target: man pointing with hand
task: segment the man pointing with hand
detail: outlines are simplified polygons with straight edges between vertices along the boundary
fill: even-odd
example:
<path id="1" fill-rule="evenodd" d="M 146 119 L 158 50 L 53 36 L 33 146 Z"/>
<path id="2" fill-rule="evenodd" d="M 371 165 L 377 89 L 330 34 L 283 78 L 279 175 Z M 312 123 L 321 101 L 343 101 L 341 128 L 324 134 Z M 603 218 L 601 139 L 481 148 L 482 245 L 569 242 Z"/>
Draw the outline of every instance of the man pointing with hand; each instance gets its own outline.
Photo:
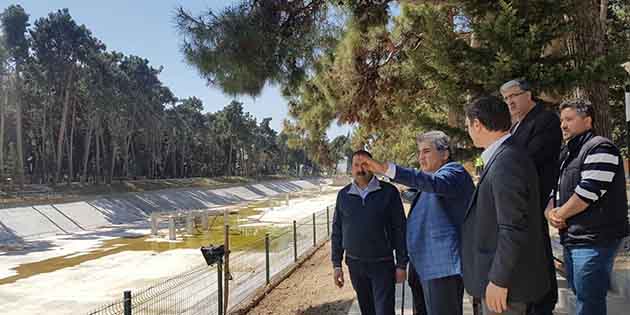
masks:
<path id="1" fill-rule="evenodd" d="M 421 169 L 419 170 L 402 167 L 391 163 L 380 163 L 369 158 L 362 158 L 363 164 L 368 170 L 386 175 L 395 182 L 418 189 L 422 194 L 413 202 L 407 222 L 406 240 L 411 263 L 421 283 L 427 315 L 462 315 L 463 287 L 460 246 L 461 224 L 474 189 L 474 185 L 470 176 L 463 166 L 452 159 L 450 153 L 450 139 L 443 131 L 432 131 L 417 135 L 417 156 Z"/>

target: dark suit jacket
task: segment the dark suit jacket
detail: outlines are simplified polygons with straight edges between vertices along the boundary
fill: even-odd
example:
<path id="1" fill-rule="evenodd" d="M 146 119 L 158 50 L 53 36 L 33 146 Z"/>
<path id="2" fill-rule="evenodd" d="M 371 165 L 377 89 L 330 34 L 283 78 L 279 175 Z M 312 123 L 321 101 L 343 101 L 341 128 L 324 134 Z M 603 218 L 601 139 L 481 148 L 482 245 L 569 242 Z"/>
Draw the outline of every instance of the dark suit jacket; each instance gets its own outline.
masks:
<path id="1" fill-rule="evenodd" d="M 525 149 L 534 163 L 537 171 L 539 187 L 541 211 L 545 209 L 552 189 L 557 185 L 559 173 L 559 154 L 561 149 L 562 137 L 559 118 L 555 113 L 545 110 L 542 104 L 537 104 L 526 116 L 520 123 L 518 127 L 511 137 L 513 143 Z"/>
<path id="2" fill-rule="evenodd" d="M 501 287 L 508 288 L 508 300 L 516 302 L 535 302 L 549 290 L 549 271 L 546 264 L 546 254 L 543 248 L 543 237 L 540 233 L 543 213 L 539 209 L 539 197 L 536 172 L 533 163 L 525 153 L 508 138 L 497 150 L 485 167 L 466 214 L 462 229 L 462 254 L 464 286 L 470 295 L 480 298 L 484 297 L 488 280 Z"/>

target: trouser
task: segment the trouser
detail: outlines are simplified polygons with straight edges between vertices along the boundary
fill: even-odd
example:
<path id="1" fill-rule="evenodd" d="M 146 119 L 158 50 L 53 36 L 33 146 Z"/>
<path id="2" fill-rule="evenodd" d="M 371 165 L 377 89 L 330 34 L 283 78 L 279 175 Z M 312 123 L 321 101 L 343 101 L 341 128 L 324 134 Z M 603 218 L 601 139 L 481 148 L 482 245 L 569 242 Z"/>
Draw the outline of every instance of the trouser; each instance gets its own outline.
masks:
<path id="1" fill-rule="evenodd" d="M 458 275 L 422 281 L 422 286 L 424 293 L 424 298 L 428 315 L 462 315 L 463 290 L 464 291 L 462 276 Z"/>
<path id="2" fill-rule="evenodd" d="M 349 272 L 352 285 L 357 295 L 360 310 L 362 315 L 394 315 L 395 291 L 395 267 L 393 261 L 371 262 L 365 262 L 347 257 L 346 262 Z"/>
<path id="3" fill-rule="evenodd" d="M 481 315 L 482 313 L 481 299 L 473 297 L 472 302 L 473 314 L 476 315 Z"/>
<path id="4" fill-rule="evenodd" d="M 413 306 L 413 315 L 427 315 L 425 304 L 424 295 L 420 279 L 414 266 L 410 262 L 409 266 L 408 277 L 408 282 L 411 289 L 412 294 Z"/>
<path id="5" fill-rule="evenodd" d="M 614 260 L 620 241 L 618 240 L 605 245 L 597 246 L 564 246 L 564 262 L 566 267 L 568 283 L 576 296 L 576 315 L 605 315 L 607 311 L 606 308 L 606 298 L 610 283 L 610 276 L 612 272 Z"/>
<path id="6" fill-rule="evenodd" d="M 482 305 L 483 303 L 483 315 L 498 315 L 496 314 L 505 315 L 526 315 L 528 306 L 526 303 L 510 302 L 508 302 L 507 309 L 508 310 L 501 313 L 496 313 L 489 310 L 486 303 L 484 298 Z"/>
<path id="7" fill-rule="evenodd" d="M 548 258 L 547 265 L 549 272 L 550 290 L 537 302 L 529 304 L 527 314 L 530 315 L 553 315 L 553 311 L 558 300 L 558 288 L 556 274 L 556 270 L 554 262 L 553 255 L 549 233 L 549 229 L 547 221 L 543 218 L 543 235 L 544 249 Z"/>

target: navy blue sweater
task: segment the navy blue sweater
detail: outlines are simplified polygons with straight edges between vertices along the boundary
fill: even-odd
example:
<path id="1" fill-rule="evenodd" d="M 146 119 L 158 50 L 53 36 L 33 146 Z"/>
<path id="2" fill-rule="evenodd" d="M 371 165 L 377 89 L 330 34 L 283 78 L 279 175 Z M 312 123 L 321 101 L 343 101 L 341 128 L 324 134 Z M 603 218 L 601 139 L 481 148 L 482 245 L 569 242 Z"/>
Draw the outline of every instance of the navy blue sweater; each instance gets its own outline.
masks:
<path id="1" fill-rule="evenodd" d="M 397 188 L 391 184 L 379 181 L 380 189 L 370 192 L 363 201 L 360 195 L 352 192 L 350 184 L 341 189 L 338 194 L 333 219 L 331 238 L 332 248 L 332 262 L 334 267 L 340 267 L 344 252 L 347 257 L 367 262 L 393 260 L 395 250 L 396 265 L 405 268 L 408 260 L 405 241 L 406 223 L 401 200 Z"/>

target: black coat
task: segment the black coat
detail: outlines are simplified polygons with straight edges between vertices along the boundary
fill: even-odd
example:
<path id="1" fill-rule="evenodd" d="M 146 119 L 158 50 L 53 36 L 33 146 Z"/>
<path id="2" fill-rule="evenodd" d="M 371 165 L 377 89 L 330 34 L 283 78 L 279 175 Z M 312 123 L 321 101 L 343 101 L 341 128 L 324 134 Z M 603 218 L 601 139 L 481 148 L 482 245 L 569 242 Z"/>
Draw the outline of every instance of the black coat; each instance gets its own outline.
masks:
<path id="1" fill-rule="evenodd" d="M 501 287 L 508 288 L 508 300 L 518 302 L 535 302 L 548 291 L 550 285 L 547 255 L 543 249 L 544 243 L 541 231 L 542 215 L 539 205 L 538 183 L 534 164 L 525 153 L 508 138 L 497 150 L 485 167 L 464 220 L 462 231 L 462 257 L 464 285 L 469 294 L 478 298 L 484 297 L 488 280 Z"/>
<path id="2" fill-rule="evenodd" d="M 556 187 L 558 181 L 559 171 L 559 158 L 562 142 L 562 135 L 559 118 L 555 113 L 545 110 L 542 104 L 537 104 L 526 116 L 520 123 L 518 127 L 513 133 L 511 137 L 513 143 L 525 149 L 534 163 L 537 171 L 540 197 L 541 212 L 545 209 L 552 189 Z"/>

